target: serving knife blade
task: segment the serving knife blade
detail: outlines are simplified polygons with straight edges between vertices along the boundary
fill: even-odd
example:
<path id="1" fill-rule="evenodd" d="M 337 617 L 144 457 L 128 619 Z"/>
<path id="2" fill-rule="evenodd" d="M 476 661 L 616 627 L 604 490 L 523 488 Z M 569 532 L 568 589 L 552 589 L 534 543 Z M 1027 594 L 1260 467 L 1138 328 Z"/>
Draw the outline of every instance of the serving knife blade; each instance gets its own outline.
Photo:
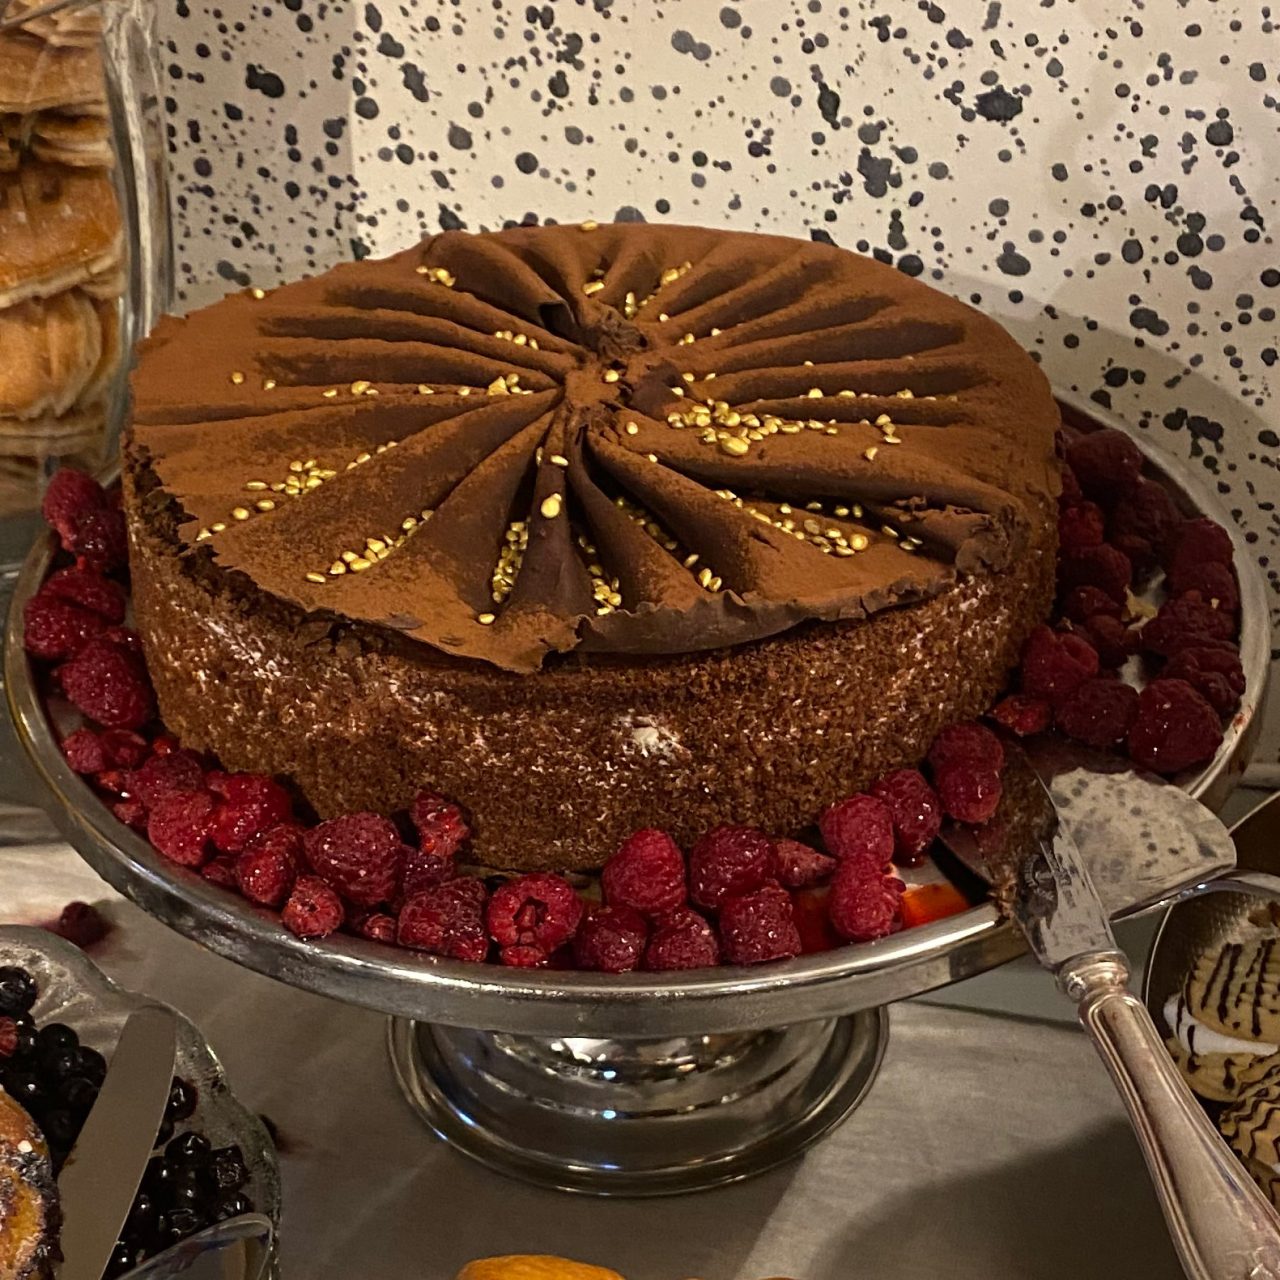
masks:
<path id="1" fill-rule="evenodd" d="M 135 1197 L 162 1122 L 172 1083 L 177 1047 L 177 1023 L 173 1012 L 158 1006 L 147 1006 L 132 1013 L 123 1027 L 98 1096 L 58 1179 L 63 1218 L 61 1244 L 64 1260 L 58 1272 L 59 1280 L 101 1280 Z"/>
<path id="2" fill-rule="evenodd" d="M 984 871 L 1040 964 L 1056 976 L 1060 989 L 1076 1004 L 1078 1017 L 1117 1087 L 1142 1150 L 1179 1259 L 1190 1280 L 1280 1280 L 1280 1217 L 1214 1128 L 1185 1083 L 1144 1005 L 1129 991 L 1129 962 L 1116 945 L 1107 914 L 1068 823 L 1061 820 L 1047 785 L 1012 740 L 1007 740 L 1002 821 L 989 833 L 948 831 L 946 839 L 971 869 Z M 1112 812 L 1092 806 L 1082 811 L 1082 823 L 1111 834 L 1111 863 L 1149 851 L 1125 848 L 1126 819 L 1143 818 L 1142 810 Z M 1185 834 L 1183 842 L 1195 844 L 1194 832 Z"/>

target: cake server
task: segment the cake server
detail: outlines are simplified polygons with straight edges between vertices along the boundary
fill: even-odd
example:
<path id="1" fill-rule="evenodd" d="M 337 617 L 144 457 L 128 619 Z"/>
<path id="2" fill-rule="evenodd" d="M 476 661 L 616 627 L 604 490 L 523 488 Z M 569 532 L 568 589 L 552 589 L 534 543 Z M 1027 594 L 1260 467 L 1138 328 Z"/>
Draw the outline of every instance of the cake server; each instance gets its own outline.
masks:
<path id="1" fill-rule="evenodd" d="M 1190 1280 L 1280 1280 L 1280 1218 L 1215 1130 L 1178 1071 L 1143 1003 L 1129 991 L 1130 964 L 1115 942 L 1107 913 L 1074 836 L 1071 819 L 1060 820 L 1053 796 L 1016 743 L 1006 740 L 1005 799 L 995 827 L 977 833 L 951 825 L 943 837 L 968 866 L 988 874 L 1039 963 L 1056 977 L 1060 989 L 1076 1004 L 1080 1021 L 1102 1059 L 1124 1103 L 1146 1161 L 1180 1261 Z M 1125 825 L 1132 821 L 1157 823 L 1161 815 L 1136 813 L 1132 808 L 1109 812 L 1089 797 L 1092 781 L 1080 776 L 1067 785 L 1067 811 L 1079 814 L 1081 833 L 1114 832 L 1111 861 L 1122 863 L 1133 856 L 1140 865 L 1155 855 L 1151 847 L 1125 848 Z M 1112 791 L 1123 786 L 1119 772 L 1110 775 Z M 1168 800 L 1176 787 L 1156 792 Z M 1188 834 L 1188 854 L 1198 837 Z"/>
<path id="2" fill-rule="evenodd" d="M 57 1280 L 101 1280 L 135 1197 L 162 1122 L 172 1084 L 177 1046 L 177 1023 L 172 1011 L 151 1005 L 133 1012 L 123 1027 L 101 1089 L 57 1181 L 64 1219 L 60 1242 L 64 1258 Z"/>

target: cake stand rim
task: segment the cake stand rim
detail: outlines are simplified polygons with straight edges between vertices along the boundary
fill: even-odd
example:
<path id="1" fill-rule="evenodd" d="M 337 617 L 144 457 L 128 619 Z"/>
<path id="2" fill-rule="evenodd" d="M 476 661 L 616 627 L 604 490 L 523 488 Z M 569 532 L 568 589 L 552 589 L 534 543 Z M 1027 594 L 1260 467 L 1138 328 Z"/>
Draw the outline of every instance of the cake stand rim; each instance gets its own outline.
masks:
<path id="1" fill-rule="evenodd" d="M 989 902 L 871 943 L 838 948 L 764 966 L 618 975 L 515 969 L 446 960 L 338 934 L 317 943 L 296 938 L 280 925 L 278 917 L 168 862 L 136 832 L 118 822 L 85 781 L 69 769 L 46 716 L 17 623 L 22 608 L 42 582 L 55 549 L 51 532 L 36 542 L 24 562 L 11 599 L 4 654 L 6 703 L 26 759 L 49 793 L 45 807 L 65 837 L 108 883 L 168 926 L 237 963 L 295 986 L 400 1017 L 516 1034 L 642 1037 L 744 1030 L 837 1016 L 932 990 L 994 968 L 1026 950 L 1020 938 Z M 1242 598 L 1241 655 L 1246 677 L 1245 696 L 1212 763 L 1184 784 L 1194 796 L 1218 805 L 1240 777 L 1257 734 L 1269 673 L 1269 621 L 1260 573 L 1241 534 L 1219 501 L 1182 463 L 1164 454 L 1086 398 L 1062 391 L 1058 400 L 1101 424 L 1120 427 L 1138 444 L 1149 464 L 1181 493 L 1185 507 L 1217 519 L 1232 537 Z"/>

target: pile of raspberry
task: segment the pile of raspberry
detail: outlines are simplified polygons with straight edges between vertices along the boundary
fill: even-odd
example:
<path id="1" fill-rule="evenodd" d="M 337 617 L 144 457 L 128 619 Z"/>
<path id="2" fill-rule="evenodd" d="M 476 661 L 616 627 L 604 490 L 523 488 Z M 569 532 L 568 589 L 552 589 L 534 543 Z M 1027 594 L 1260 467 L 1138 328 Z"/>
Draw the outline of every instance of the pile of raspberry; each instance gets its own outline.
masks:
<path id="1" fill-rule="evenodd" d="M 685 850 L 661 829 L 637 830 L 607 860 L 597 883 L 576 882 L 552 872 L 482 878 L 468 868 L 469 821 L 456 803 L 425 789 L 401 815 L 358 814 L 309 821 L 286 788 L 269 776 L 224 771 L 163 731 L 137 634 L 125 626 L 127 565 L 124 526 L 117 500 L 84 474 L 66 469 L 53 478 L 44 502 L 44 516 L 60 538 L 65 560 L 26 607 L 24 644 L 89 724 L 68 735 L 61 745 L 70 767 L 90 780 L 119 820 L 143 833 L 162 856 L 268 910 L 299 938 L 318 939 L 338 931 L 458 960 L 618 973 L 761 963 L 886 936 L 904 927 L 904 883 L 896 871 L 925 861 L 945 817 L 976 826 L 990 821 L 1000 803 L 1004 751 L 998 736 L 976 721 L 947 727 L 934 740 L 922 770 L 901 768 L 822 812 L 809 844 L 737 824 L 716 827 Z M 1139 450 L 1118 431 L 1070 437 L 1061 513 L 1060 622 L 1034 630 L 1023 653 L 1018 689 L 992 709 L 992 718 L 1021 735 L 1053 728 L 1096 747 L 1121 748 L 1147 768 L 1170 774 L 1211 758 L 1245 686 L 1237 648 L 1239 601 L 1228 536 L 1209 520 L 1183 520 L 1162 488 L 1142 476 Z M 1154 617 L 1145 616 L 1131 593 L 1163 568 L 1168 598 Z M 1119 676 L 1137 654 L 1149 679 L 1141 693 Z"/>
<path id="2" fill-rule="evenodd" d="M 1221 526 L 1206 518 L 1184 519 L 1163 486 L 1143 475 L 1143 456 L 1132 440 L 1116 429 L 1065 435 L 1064 489 L 1060 500 L 1057 623 L 1036 628 L 1024 648 L 1019 673 L 1019 690 L 992 709 L 993 718 L 1018 734 L 1037 733 L 1049 727 L 1090 746 L 1122 751 L 1145 769 L 1169 776 L 1211 760 L 1223 738 L 1223 720 L 1235 713 L 1246 685 L 1239 653 L 1240 591 L 1234 570 L 1232 540 Z M 1155 614 L 1134 595 L 1155 583 L 1160 574 L 1164 600 Z"/>

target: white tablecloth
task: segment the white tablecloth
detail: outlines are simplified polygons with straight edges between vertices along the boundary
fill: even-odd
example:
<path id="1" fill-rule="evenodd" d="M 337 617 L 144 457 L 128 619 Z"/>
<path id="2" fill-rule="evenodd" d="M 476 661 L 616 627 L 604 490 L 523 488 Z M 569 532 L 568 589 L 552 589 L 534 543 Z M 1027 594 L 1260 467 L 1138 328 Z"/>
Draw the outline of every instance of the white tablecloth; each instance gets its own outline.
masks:
<path id="1" fill-rule="evenodd" d="M 281 1131 L 284 1188 L 283 1275 L 292 1280 L 445 1280 L 472 1257 L 505 1252 L 552 1252 L 612 1266 L 632 1280 L 752 1280 L 784 1274 L 806 1280 L 1113 1280 L 1166 1280 L 1179 1274 L 1141 1160 L 1108 1081 L 1080 1034 L 1068 1026 L 915 1002 L 894 1007 L 884 1067 L 867 1100 L 835 1134 L 792 1166 L 735 1187 L 674 1200 L 612 1203 L 535 1190 L 491 1173 L 438 1143 L 401 1101 L 385 1061 L 382 1017 L 290 989 L 206 953 L 119 899 L 62 844 L 29 842 L 41 826 L 0 809 L 0 921 L 47 920 L 72 898 L 100 901 L 118 927 L 93 955 L 114 979 L 174 1004 L 203 1028 L 243 1102 L 271 1117 Z M 1044 978 L 1046 1008 L 1056 998 Z"/>

